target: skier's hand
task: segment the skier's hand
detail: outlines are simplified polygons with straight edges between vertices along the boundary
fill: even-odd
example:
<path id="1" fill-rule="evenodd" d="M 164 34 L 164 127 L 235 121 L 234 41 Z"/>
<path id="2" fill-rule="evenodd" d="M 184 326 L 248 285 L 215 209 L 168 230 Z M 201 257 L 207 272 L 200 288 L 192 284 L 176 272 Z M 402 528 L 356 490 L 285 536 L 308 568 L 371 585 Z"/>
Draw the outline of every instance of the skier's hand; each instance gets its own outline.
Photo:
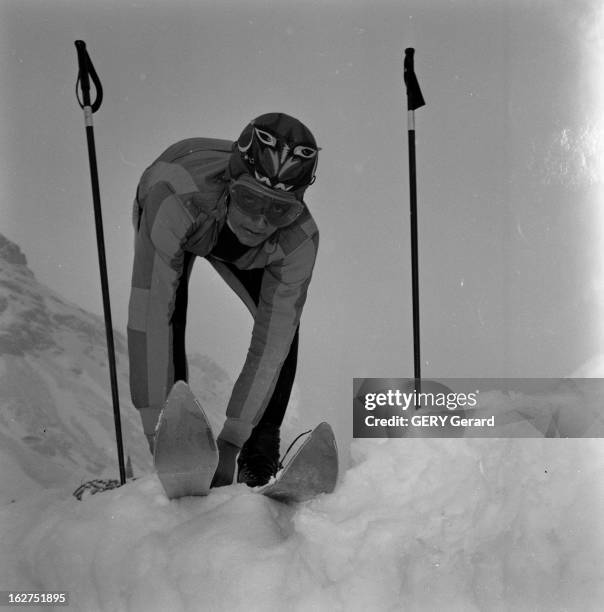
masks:
<path id="1" fill-rule="evenodd" d="M 217 487 L 231 485 L 233 481 L 235 468 L 236 458 L 239 451 L 239 448 L 230 443 L 219 438 L 217 442 L 219 453 L 219 462 L 212 482 L 210 487 Z"/>

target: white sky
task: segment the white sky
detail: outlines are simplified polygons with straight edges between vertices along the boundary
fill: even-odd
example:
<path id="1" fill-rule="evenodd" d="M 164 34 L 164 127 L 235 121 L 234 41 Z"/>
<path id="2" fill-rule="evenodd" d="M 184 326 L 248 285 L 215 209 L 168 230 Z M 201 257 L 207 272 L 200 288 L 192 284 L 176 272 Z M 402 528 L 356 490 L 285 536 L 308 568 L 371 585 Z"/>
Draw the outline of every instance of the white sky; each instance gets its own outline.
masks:
<path id="1" fill-rule="evenodd" d="M 83 307 L 102 312 L 84 124 L 74 93 L 77 68 L 74 40 L 84 39 L 105 88 L 105 101 L 94 118 L 115 328 L 125 329 L 132 254 L 131 201 L 140 173 L 168 144 L 192 136 L 235 138 L 250 118 L 268 111 L 285 111 L 308 123 L 321 147 L 317 184 L 308 191 L 308 202 L 321 230 L 320 255 L 303 320 L 299 384 L 303 403 L 327 412 L 339 398 L 351 399 L 352 377 L 411 377 L 413 364 L 409 247 L 406 113 L 402 58 L 405 47 L 416 47 L 415 68 L 428 106 L 416 111 L 423 375 L 437 377 L 565 376 L 603 349 L 599 317 L 604 302 L 601 204 L 604 127 L 598 110 L 603 98 L 596 76 L 603 71 L 602 21 L 598 2 L 444 2 L 329 1 L 121 2 L 4 0 L 0 8 L 0 230 L 22 247 L 37 278 Z M 236 376 L 247 347 L 250 321 L 242 306 L 199 260 L 193 273 L 189 349 L 208 354 Z"/>

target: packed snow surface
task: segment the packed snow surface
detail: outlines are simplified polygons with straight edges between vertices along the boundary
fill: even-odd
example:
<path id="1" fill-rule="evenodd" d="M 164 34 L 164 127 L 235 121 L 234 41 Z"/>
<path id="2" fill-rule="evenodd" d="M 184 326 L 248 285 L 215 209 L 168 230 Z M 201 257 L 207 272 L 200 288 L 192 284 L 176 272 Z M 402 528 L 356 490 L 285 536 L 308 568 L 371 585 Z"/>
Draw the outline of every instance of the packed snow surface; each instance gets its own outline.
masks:
<path id="1" fill-rule="evenodd" d="M 50 490 L 0 508 L 2 589 L 68 590 L 72 609 L 85 611 L 312 610 L 599 610 L 604 599 L 602 520 L 604 505 L 601 483 L 604 463 L 601 440 L 589 439 L 417 439 L 353 441 L 353 465 L 344 475 L 336 492 L 295 507 L 284 506 L 240 485 L 213 490 L 208 497 L 167 501 L 156 475 L 147 475 L 123 487 L 76 501 L 67 490 Z"/>

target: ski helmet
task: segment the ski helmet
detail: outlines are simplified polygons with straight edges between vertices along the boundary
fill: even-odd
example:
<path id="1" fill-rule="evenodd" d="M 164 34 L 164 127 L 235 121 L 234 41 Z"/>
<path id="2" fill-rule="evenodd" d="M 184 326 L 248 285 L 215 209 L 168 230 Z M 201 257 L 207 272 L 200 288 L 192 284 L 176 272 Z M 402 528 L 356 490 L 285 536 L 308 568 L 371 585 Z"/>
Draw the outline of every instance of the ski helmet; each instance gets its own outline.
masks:
<path id="1" fill-rule="evenodd" d="M 307 127 L 298 120 L 284 113 L 269 113 L 260 116 L 250 122 L 245 128 L 234 145 L 229 167 L 231 178 L 235 178 L 244 173 L 248 173 L 258 181 L 272 188 L 292 192 L 300 197 L 308 186 L 314 182 L 319 150 L 313 135 Z"/>

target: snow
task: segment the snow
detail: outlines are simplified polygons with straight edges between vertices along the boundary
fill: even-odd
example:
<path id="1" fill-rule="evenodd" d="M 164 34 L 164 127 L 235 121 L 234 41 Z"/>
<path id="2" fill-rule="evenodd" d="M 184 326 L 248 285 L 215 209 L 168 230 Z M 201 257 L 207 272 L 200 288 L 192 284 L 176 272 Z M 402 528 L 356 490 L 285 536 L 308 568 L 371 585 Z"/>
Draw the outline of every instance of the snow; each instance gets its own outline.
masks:
<path id="1" fill-rule="evenodd" d="M 91 611 L 309 610 L 598 610 L 604 594 L 601 560 L 604 546 L 599 518 L 604 512 L 601 478 L 604 462 L 601 441 L 594 439 L 473 440 L 411 439 L 352 442 L 353 465 L 343 476 L 336 492 L 295 507 L 284 506 L 239 485 L 213 490 L 208 497 L 168 501 L 156 476 L 149 474 L 119 488 L 75 501 L 67 489 L 54 489 L 0 508 L 2 589 L 29 588 L 69 591 L 72 609 Z"/>

